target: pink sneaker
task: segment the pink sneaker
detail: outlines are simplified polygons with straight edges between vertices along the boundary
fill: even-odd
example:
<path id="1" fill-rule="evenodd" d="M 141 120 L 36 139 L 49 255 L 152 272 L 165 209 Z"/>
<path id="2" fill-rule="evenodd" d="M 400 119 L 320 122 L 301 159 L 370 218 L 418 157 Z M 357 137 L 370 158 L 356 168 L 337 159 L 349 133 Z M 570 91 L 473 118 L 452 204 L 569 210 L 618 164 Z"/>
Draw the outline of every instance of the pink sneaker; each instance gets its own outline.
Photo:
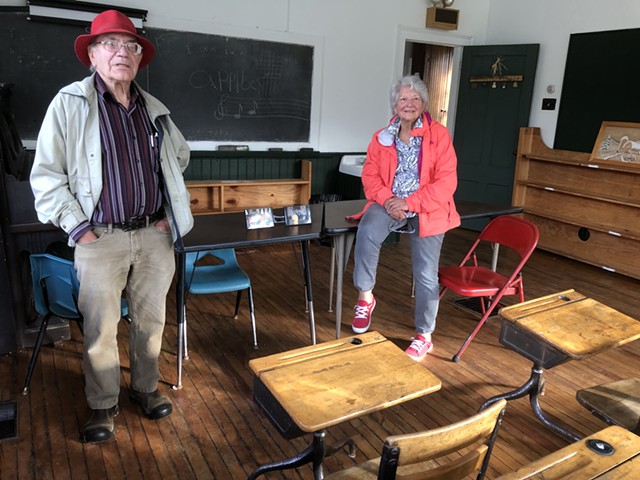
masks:
<path id="1" fill-rule="evenodd" d="M 355 313 L 354 318 L 352 324 L 352 330 L 356 333 L 365 333 L 369 328 L 371 324 L 371 316 L 376 304 L 375 298 L 373 298 L 372 302 L 368 303 L 363 300 L 358 300 L 355 309 Z"/>
<path id="2" fill-rule="evenodd" d="M 417 361 L 422 360 L 433 348 L 433 343 L 429 341 L 421 334 L 417 334 L 413 340 L 411 344 L 405 351 L 408 356 Z"/>

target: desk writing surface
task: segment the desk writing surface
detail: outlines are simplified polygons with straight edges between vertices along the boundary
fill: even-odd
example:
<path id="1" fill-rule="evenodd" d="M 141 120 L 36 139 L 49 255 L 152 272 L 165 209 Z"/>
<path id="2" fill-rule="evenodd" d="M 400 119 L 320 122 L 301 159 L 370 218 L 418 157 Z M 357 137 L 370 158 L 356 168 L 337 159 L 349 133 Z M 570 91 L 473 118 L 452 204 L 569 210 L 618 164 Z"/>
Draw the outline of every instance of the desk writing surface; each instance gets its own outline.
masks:
<path id="1" fill-rule="evenodd" d="M 558 479 L 569 480 L 576 480 L 634 478 L 619 475 L 633 467 L 638 465 L 640 450 L 640 437 L 620 427 L 612 426 L 598 432 L 582 440 L 578 441 L 520 468 L 516 471 L 499 477 L 499 480 L 516 480 L 535 479 L 554 480 Z M 598 439 L 609 443 L 616 450 L 610 455 L 600 455 L 587 448 L 587 441 L 591 439 Z"/>
<path id="2" fill-rule="evenodd" d="M 274 227 L 250 230 L 246 229 L 246 221 L 244 212 L 236 212 L 194 216 L 194 228 L 182 238 L 183 247 L 176 245 L 176 252 L 181 253 L 202 250 L 210 248 L 237 248 L 256 245 L 264 245 L 276 243 L 300 241 L 318 239 L 322 228 L 323 211 L 321 204 L 311 204 L 312 223 L 304 225 L 286 226 L 282 223 L 277 223 Z M 282 209 L 274 209 L 274 215 L 282 215 Z"/>
<path id="3" fill-rule="evenodd" d="M 437 391 L 441 385 L 440 380 L 421 364 L 411 359 L 397 346 L 376 332 L 369 332 L 362 335 L 341 339 L 252 360 L 248 363 L 252 370 L 266 386 L 302 431 L 314 432 L 375 411 Z M 361 344 L 352 344 L 352 339 L 362 340 Z"/>
<path id="4" fill-rule="evenodd" d="M 640 338 L 640 322 L 605 305 L 587 297 L 573 290 L 564 291 L 500 309 L 501 317 L 542 340 L 572 358 L 578 360 L 625 344 Z"/>
<path id="5" fill-rule="evenodd" d="M 613 469 L 607 472 L 602 474 L 597 477 L 598 480 L 613 480 L 624 479 L 631 480 L 640 477 L 640 453 L 634 457 L 617 466 Z"/>

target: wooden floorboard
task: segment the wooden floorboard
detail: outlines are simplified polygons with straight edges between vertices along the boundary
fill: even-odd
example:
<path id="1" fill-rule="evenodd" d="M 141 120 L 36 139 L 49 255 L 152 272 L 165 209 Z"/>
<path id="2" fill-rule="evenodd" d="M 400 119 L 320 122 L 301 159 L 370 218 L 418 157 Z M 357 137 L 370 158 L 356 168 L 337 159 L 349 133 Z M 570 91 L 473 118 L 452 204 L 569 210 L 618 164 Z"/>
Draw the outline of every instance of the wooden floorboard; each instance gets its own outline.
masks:
<path id="1" fill-rule="evenodd" d="M 87 415 L 82 376 L 82 335 L 72 324 L 70 340 L 44 346 L 31 382 L 31 394 L 20 395 L 31 347 L 0 357 L 0 401 L 17 400 L 19 438 L 0 442 L 0 478 L 25 479 L 243 479 L 259 464 L 292 456 L 307 447 L 310 437 L 283 440 L 253 400 L 249 359 L 310 345 L 310 334 L 304 302 L 299 246 L 283 245 L 238 250 L 238 260 L 252 279 L 260 348 L 252 348 L 247 299 L 243 297 L 238 320 L 232 318 L 236 294 L 190 296 L 188 300 L 188 342 L 190 357 L 184 364 L 182 390 L 170 389 L 176 378 L 176 313 L 173 288 L 167 302 L 168 319 L 160 361 L 162 381 L 160 389 L 174 401 L 174 414 L 157 422 L 145 419 L 127 396 L 129 373 L 128 325 L 122 321 L 119 333 L 122 373 L 120 413 L 116 419 L 116 440 L 102 445 L 83 445 L 77 438 Z M 529 376 L 531 363 L 499 343 L 500 322 L 494 317 L 484 326 L 457 364 L 450 360 L 474 326 L 475 317 L 455 306 L 449 293 L 441 303 L 433 351 L 423 363 L 443 381 L 441 391 L 328 429 L 328 442 L 352 436 L 358 449 L 354 460 L 343 450 L 325 460 L 325 470 L 331 472 L 378 455 L 385 436 L 437 427 L 472 415 L 487 398 L 520 386 Z M 637 375 L 640 358 L 640 341 L 578 362 L 570 361 L 545 372 L 546 392 L 541 401 L 542 409 L 585 436 L 606 426 L 575 401 L 576 389 Z M 524 269 L 525 292 L 528 299 L 572 288 L 640 320 L 639 281 L 538 250 Z M 413 335 L 413 303 L 410 296 L 411 264 L 407 239 L 402 236 L 399 243 L 384 244 L 376 289 L 377 304 L 372 327 L 404 349 Z M 567 445 L 567 441 L 547 430 L 533 415 L 527 397 L 510 401 L 487 475 L 489 480 Z M 329 247 L 314 242 L 310 247 L 317 341 L 331 341 L 335 336 L 335 315 L 328 311 Z M 477 233 L 459 229 L 446 235 L 441 264 L 457 264 Z M 350 321 L 356 293 L 351 283 L 352 260 L 345 274 L 342 336 L 350 335 Z M 267 479 L 311 479 L 311 468 L 307 467 L 265 475 Z M 505 253 L 500 259 L 507 264 L 513 260 Z"/>

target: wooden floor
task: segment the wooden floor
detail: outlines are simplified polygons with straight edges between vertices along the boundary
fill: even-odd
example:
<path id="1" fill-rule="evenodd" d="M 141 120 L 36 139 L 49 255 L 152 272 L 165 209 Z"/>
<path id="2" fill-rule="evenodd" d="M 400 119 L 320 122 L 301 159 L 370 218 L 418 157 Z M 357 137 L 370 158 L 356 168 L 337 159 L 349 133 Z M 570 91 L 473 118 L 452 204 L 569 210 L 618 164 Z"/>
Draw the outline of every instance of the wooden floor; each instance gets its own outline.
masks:
<path id="1" fill-rule="evenodd" d="M 81 335 L 74 325 L 71 340 L 44 347 L 31 383 L 32 391 L 26 398 L 20 392 L 31 348 L 0 358 L 0 401 L 18 401 L 18 438 L 0 443 L 0 478 L 5 479 L 176 479 L 244 479 L 257 465 L 294 455 L 308 445 L 308 436 L 289 441 L 282 439 L 252 399 L 252 377 L 246 363 L 253 358 L 311 344 L 300 273 L 299 250 L 288 245 L 238 251 L 239 260 L 253 280 L 260 349 L 253 351 L 246 303 L 238 320 L 232 320 L 234 293 L 189 298 L 189 357 L 184 366 L 184 389 L 170 390 L 175 378 L 176 329 L 173 290 L 168 301 L 168 320 L 161 359 L 162 391 L 174 401 L 174 414 L 157 422 L 143 418 L 125 395 L 129 380 L 127 326 L 123 321 L 120 332 L 122 375 L 121 413 L 116 419 L 116 440 L 100 446 L 80 444 L 77 437 L 87 415 L 81 369 Z M 485 399 L 521 385 L 529 376 L 531 364 L 498 342 L 499 321 L 494 320 L 485 325 L 457 365 L 450 359 L 474 325 L 473 316 L 454 307 L 448 294 L 442 302 L 434 339 L 435 349 L 423 363 L 443 381 L 440 392 L 329 429 L 328 442 L 352 435 L 358 448 L 355 461 L 342 451 L 325 460 L 328 473 L 379 454 L 383 439 L 389 434 L 410 432 L 443 425 L 474 414 Z M 546 372 L 546 393 L 541 402 L 544 410 L 586 436 L 605 426 L 575 401 L 575 390 L 607 381 L 636 375 L 640 364 L 640 341 L 581 361 L 566 363 Z M 638 281 L 543 252 L 536 252 L 524 272 L 527 299 L 571 288 L 639 319 Z M 378 303 L 372 327 L 405 349 L 410 340 L 413 323 L 408 244 L 403 236 L 399 243 L 384 245 L 376 290 Z M 487 476 L 489 480 L 564 446 L 567 442 L 544 428 L 533 416 L 527 398 L 510 401 Z M 334 314 L 327 311 L 330 248 L 316 243 L 310 246 L 318 342 L 335 338 Z M 456 264 L 476 234 L 459 228 L 446 236 L 441 264 Z M 351 282 L 352 261 L 346 274 L 342 335 L 349 335 L 355 292 Z M 311 479 L 311 469 L 307 466 L 295 470 L 269 474 L 266 478 Z"/>

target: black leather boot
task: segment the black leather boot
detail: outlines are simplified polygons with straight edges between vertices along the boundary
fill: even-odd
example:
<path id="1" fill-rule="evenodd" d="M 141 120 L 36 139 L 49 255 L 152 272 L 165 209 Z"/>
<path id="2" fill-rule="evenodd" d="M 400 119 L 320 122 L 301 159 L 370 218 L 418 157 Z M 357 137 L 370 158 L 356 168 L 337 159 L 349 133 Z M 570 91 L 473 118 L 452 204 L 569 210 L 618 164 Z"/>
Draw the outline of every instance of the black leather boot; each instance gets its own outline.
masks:
<path id="1" fill-rule="evenodd" d="M 150 419 L 156 420 L 166 417 L 172 413 L 172 403 L 168 398 L 160 394 L 158 390 L 150 393 L 143 393 L 130 389 L 130 398 L 133 403 L 137 403 L 141 406 L 145 416 Z"/>
<path id="2" fill-rule="evenodd" d="M 115 406 L 108 409 L 92 409 L 88 420 L 84 427 L 80 437 L 81 442 L 86 443 L 100 443 L 108 440 L 114 437 L 114 433 L 115 427 L 114 422 L 114 418 L 119 412 L 119 408 L 117 404 Z"/>

